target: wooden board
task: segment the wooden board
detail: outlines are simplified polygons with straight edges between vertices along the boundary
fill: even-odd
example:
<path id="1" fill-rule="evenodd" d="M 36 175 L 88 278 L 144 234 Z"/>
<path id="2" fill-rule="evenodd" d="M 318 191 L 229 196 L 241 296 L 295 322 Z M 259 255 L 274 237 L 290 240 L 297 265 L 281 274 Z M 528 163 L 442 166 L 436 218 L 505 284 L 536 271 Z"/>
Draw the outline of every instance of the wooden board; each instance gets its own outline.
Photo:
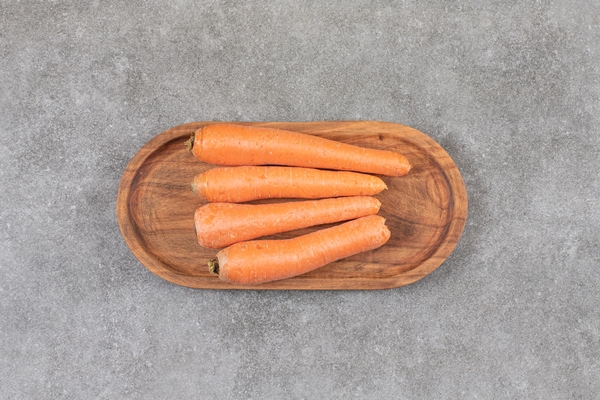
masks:
<path id="1" fill-rule="evenodd" d="M 388 243 L 379 249 L 338 261 L 298 277 L 251 287 L 236 286 L 223 282 L 208 272 L 207 263 L 218 251 L 202 248 L 196 241 L 193 218 L 195 209 L 204 203 L 189 189 L 193 176 L 215 166 L 202 163 L 186 150 L 184 143 L 194 131 L 211 122 L 197 122 L 174 127 L 158 135 L 141 148 L 128 165 L 120 182 L 116 209 L 119 226 L 126 242 L 139 261 L 155 274 L 175 284 L 196 288 L 225 289 L 283 289 L 306 290 L 379 289 L 398 287 L 412 283 L 424 277 L 440 266 L 453 250 L 463 230 L 467 214 L 467 195 L 461 175 L 449 155 L 433 140 L 426 135 L 412 128 L 394 123 L 367 121 L 343 122 L 290 122 L 244 123 L 239 124 L 277 128 L 311 134 L 360 146 L 396 151 L 405 155 L 413 167 L 407 176 L 399 177 L 382 177 L 389 189 L 376 196 L 383 203 L 379 215 L 385 217 L 392 234 Z M 321 226 L 276 235 L 272 238 L 288 238 L 313 231 Z"/>

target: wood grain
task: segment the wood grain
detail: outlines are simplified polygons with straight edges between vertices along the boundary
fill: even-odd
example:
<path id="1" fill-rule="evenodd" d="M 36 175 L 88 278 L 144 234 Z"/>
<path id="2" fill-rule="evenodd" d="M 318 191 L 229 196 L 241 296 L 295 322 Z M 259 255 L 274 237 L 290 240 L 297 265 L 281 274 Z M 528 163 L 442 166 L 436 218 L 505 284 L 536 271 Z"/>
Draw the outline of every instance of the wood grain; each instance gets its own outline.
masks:
<path id="1" fill-rule="evenodd" d="M 141 148 L 128 165 L 120 182 L 116 210 L 118 222 L 125 241 L 139 261 L 155 274 L 175 284 L 195 288 L 226 289 L 285 289 L 296 290 L 383 289 L 404 286 L 425 277 L 443 263 L 453 250 L 463 231 L 467 214 L 467 195 L 462 178 L 452 159 L 434 140 L 414 129 L 400 124 L 370 121 L 350 121 L 346 122 L 290 122 L 244 123 L 239 124 L 271 127 L 312 134 L 360 146 L 397 151 L 406 156 L 413 167 L 407 176 L 399 177 L 382 177 L 389 189 L 376 196 L 383 203 L 379 215 L 385 217 L 392 234 L 388 243 L 379 249 L 338 261 L 301 276 L 251 287 L 236 286 L 223 282 L 208 272 L 207 263 L 218 252 L 198 246 L 194 232 L 194 210 L 204 203 L 189 189 L 193 176 L 215 166 L 202 163 L 186 150 L 184 143 L 194 131 L 211 122 L 197 122 L 174 127 L 158 135 Z M 288 238 L 317 230 L 320 226 L 271 236 L 270 238 Z"/>

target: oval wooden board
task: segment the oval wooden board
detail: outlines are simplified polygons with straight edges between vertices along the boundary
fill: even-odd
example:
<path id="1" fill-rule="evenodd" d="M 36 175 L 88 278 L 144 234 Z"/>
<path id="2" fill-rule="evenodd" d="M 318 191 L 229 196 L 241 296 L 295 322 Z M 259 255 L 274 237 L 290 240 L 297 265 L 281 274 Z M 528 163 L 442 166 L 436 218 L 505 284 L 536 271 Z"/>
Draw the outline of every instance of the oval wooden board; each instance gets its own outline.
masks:
<path id="1" fill-rule="evenodd" d="M 208 272 L 207 263 L 218 251 L 202 248 L 196 241 L 193 218 L 195 209 L 204 203 L 189 189 L 193 176 L 215 166 L 202 163 L 186 150 L 184 143 L 195 130 L 212 122 L 197 122 L 174 127 L 158 135 L 141 148 L 128 165 L 120 181 L 116 209 L 118 222 L 125 241 L 139 261 L 155 274 L 175 284 L 195 288 L 220 289 L 279 289 L 302 290 L 377 289 L 398 287 L 412 283 L 426 276 L 444 262 L 456 245 L 464 228 L 467 214 L 467 196 L 462 178 L 455 164 L 443 148 L 426 135 L 412 128 L 400 124 L 369 121 L 343 122 L 290 122 L 244 123 L 238 124 L 271 127 L 306 133 L 360 146 L 397 151 L 405 155 L 413 167 L 407 176 L 399 177 L 382 177 L 389 189 L 376 196 L 383 203 L 380 211 L 392 233 L 390 240 L 381 248 L 332 263 L 309 273 L 294 278 L 250 287 L 236 286 L 220 281 L 217 276 Z M 275 238 L 288 238 L 313 231 L 323 226 L 271 236 Z"/>

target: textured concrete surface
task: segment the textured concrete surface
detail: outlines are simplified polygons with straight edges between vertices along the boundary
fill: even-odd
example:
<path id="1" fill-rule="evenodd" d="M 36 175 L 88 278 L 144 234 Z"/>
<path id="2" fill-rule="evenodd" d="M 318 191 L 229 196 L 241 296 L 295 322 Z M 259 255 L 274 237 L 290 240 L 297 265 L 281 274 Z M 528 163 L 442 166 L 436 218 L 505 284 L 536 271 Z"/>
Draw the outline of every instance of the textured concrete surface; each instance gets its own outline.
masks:
<path id="1" fill-rule="evenodd" d="M 536 398 L 545 399 L 598 398 L 600 386 L 600 3 L 593 1 L 335 1 L 331 2 L 261 1 L 243 5 L 233 1 L 61 2 L 4 0 L 0 4 L 0 391 L 1 399 L 332 398 Z M 193 290 L 175 286 L 151 274 L 134 258 L 121 237 L 114 213 L 118 182 L 127 162 L 145 142 L 168 127 L 195 120 L 256 121 L 371 119 L 405 123 L 426 133 L 445 147 L 460 168 L 469 191 L 470 215 L 462 240 L 446 263 L 426 279 L 402 289 L 372 292 L 234 292 Z"/>

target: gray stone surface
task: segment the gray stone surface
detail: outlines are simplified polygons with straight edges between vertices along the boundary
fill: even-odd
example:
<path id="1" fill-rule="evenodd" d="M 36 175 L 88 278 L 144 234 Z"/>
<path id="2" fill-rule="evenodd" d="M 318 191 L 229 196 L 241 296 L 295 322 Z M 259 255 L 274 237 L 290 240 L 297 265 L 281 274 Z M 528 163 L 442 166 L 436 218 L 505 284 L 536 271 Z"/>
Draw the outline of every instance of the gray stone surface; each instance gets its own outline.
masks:
<path id="1" fill-rule="evenodd" d="M 600 389 L 600 5 L 597 1 L 335 1 L 331 2 L 137 1 L 126 2 L 24 1 L 3 0 L 0 4 L 0 393 L 2 399 L 372 398 L 431 399 L 484 398 L 596 399 Z M 464 176 L 470 200 L 469 219 L 462 239 L 447 262 L 425 279 L 405 288 L 372 292 L 238 292 L 194 290 L 175 286 L 153 275 L 135 259 L 121 237 L 114 213 L 118 182 L 127 162 L 145 142 L 168 127 L 195 120 L 266 121 L 342 120 L 347 119 L 383 120 L 408 124 L 428 134 L 448 150 Z"/>

